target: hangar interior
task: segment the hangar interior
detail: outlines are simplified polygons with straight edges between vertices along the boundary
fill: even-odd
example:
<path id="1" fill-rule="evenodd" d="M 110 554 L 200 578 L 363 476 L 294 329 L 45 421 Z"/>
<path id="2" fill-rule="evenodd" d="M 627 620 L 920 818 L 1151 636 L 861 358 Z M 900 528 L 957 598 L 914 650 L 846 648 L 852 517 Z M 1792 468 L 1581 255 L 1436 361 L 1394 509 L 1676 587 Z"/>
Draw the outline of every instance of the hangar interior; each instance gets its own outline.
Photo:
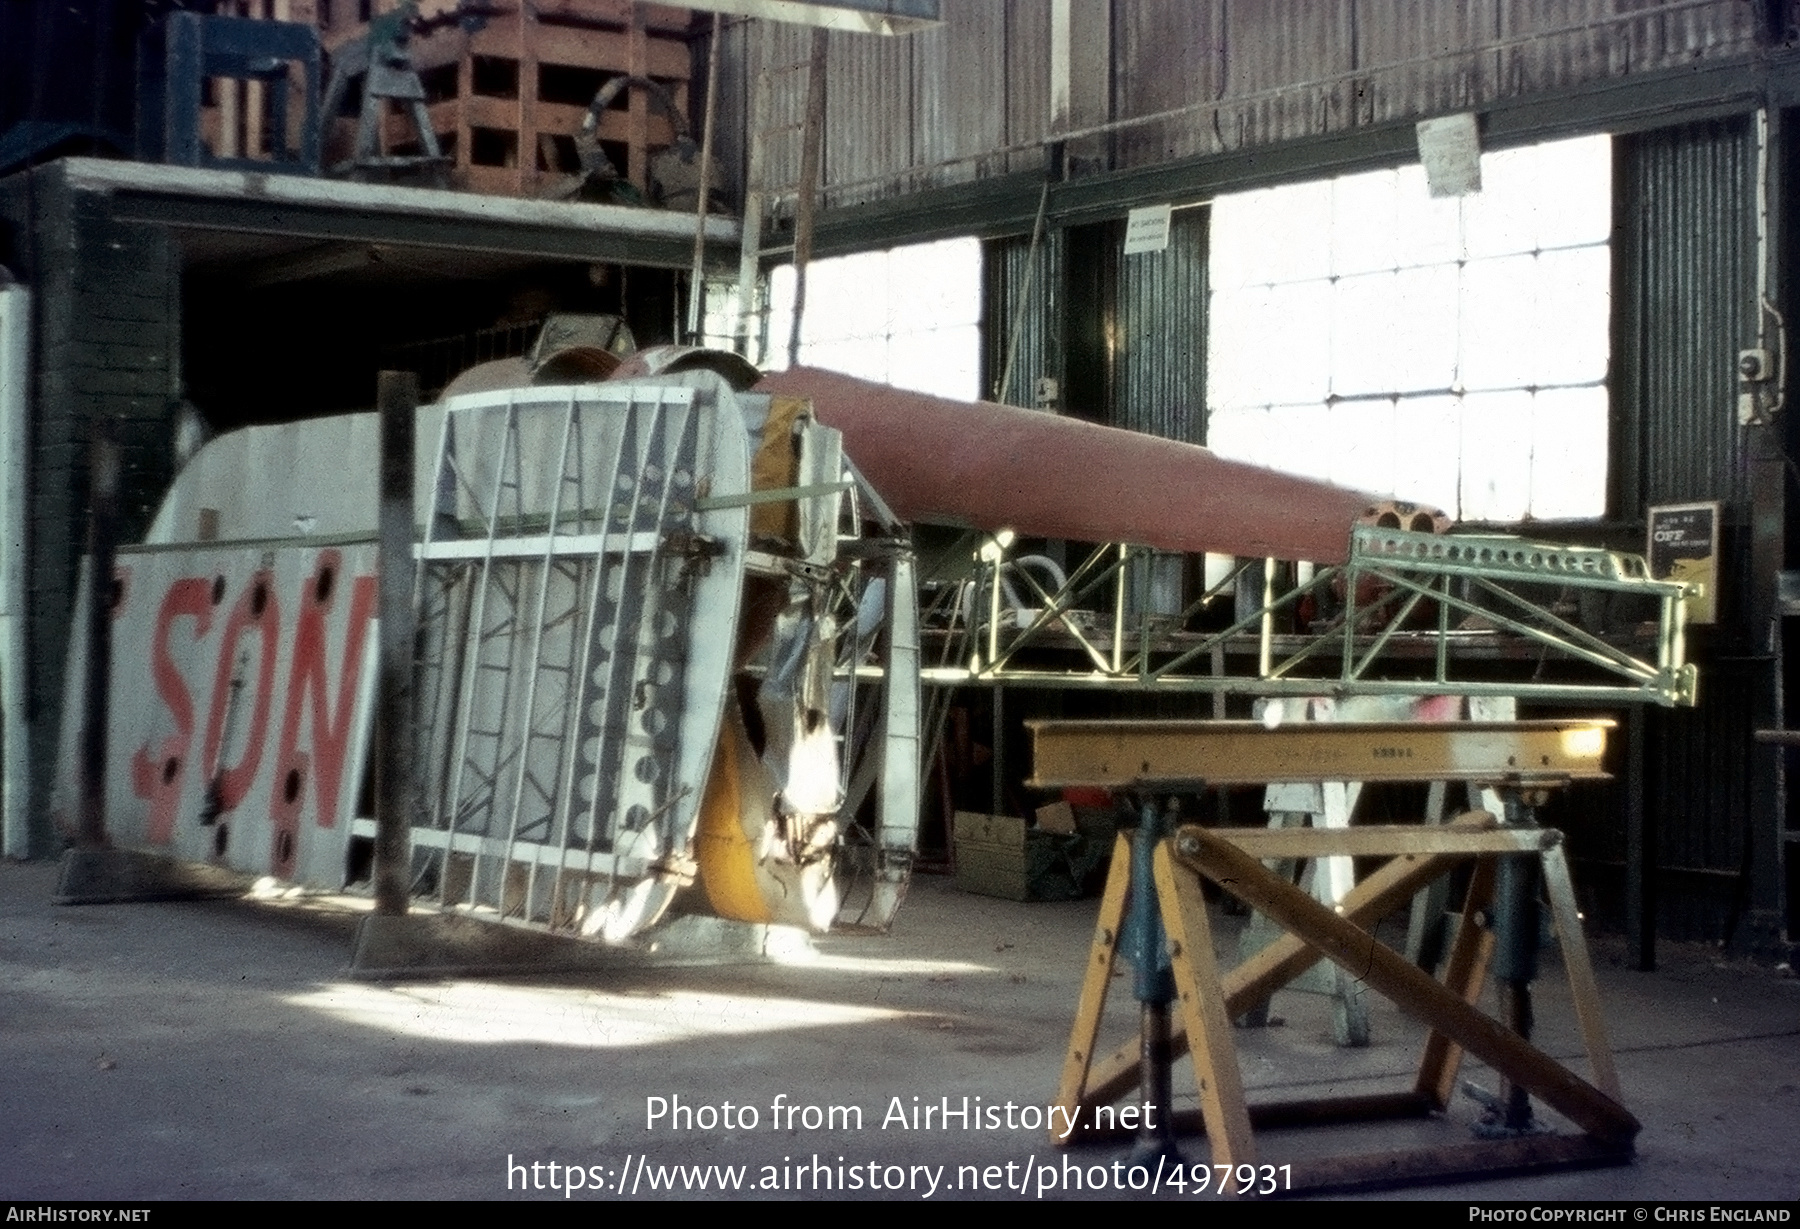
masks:
<path id="1" fill-rule="evenodd" d="M 548 0 L 515 8 L 442 0 L 90 0 L 77 6 L 31 0 L 0 11 L 0 411 L 6 415 L 5 855 L 49 860 L 71 839 L 51 818 L 69 740 L 97 424 L 120 449 L 118 543 L 142 542 L 198 441 L 370 410 L 381 371 L 411 371 L 428 405 L 467 367 L 536 354 L 547 320 L 617 318 L 633 346 L 732 349 L 767 373 L 826 369 L 930 397 L 995 403 L 1209 448 L 1220 457 L 1437 510 L 1460 531 L 1650 556 L 1655 509 L 1709 509 L 1713 572 L 1678 633 L 1698 691 L 1645 681 L 1590 695 L 1595 675 L 1477 621 L 1448 653 L 1479 686 L 1515 685 L 1522 719 L 1612 718 L 1604 772 L 1541 800 L 1543 825 L 1563 830 L 1583 912 L 1624 967 L 1655 970 L 1660 939 L 1786 968 L 1800 934 L 1800 807 L 1788 787 L 1800 642 L 1800 482 L 1787 347 L 1800 228 L 1800 9 L 1788 0 L 1591 0 L 1551 7 L 1507 0 L 1336 0 L 1300 6 L 1188 0 L 734 0 L 691 10 L 622 0 Z M 957 875 L 959 815 L 1025 821 L 1056 800 L 1103 815 L 1092 794 L 1036 788 L 1030 722 L 1098 719 L 1270 719 L 1268 644 L 1308 630 L 1295 612 L 1251 622 L 1258 601 L 1303 591 L 1315 572 L 1220 549 L 1148 552 L 1086 602 L 1118 648 L 1128 617 L 1167 656 L 1207 643 L 1212 683 L 1151 687 L 1114 656 L 1118 686 L 1066 686 L 1026 666 L 1096 654 L 1086 623 L 1007 678 L 960 667 L 959 602 L 1001 600 L 1000 553 L 988 582 L 964 576 L 989 547 L 1067 578 L 1105 538 L 1065 534 L 977 537 L 952 514 L 915 524 L 923 755 L 914 769 L 912 874 Z M 1656 657 L 1656 612 L 1634 593 L 1562 590 L 1543 603 L 1571 640 Z M 1262 787 L 1247 780 L 1186 798 L 1184 817 L 1216 827 L 1265 823 Z M 1360 821 L 1404 822 L 1442 801 L 1419 779 L 1369 788 Z M 373 814 L 376 752 L 353 783 L 358 818 Z M 310 32 L 293 45 L 257 42 L 276 26 Z M 906 908 L 952 908 L 938 884 Z M 1065 491 L 1044 473 L 1021 472 L 1015 485 Z M 946 456 L 982 442 L 943 438 Z"/>

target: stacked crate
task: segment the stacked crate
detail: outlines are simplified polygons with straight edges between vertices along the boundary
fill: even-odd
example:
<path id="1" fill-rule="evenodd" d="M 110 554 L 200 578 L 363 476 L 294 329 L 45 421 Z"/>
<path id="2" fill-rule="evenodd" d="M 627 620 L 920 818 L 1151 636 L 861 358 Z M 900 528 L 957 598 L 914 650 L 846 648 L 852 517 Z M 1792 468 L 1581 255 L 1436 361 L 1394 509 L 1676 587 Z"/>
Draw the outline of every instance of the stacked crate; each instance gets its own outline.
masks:
<path id="1" fill-rule="evenodd" d="M 685 9 L 620 0 L 496 0 L 481 7 L 497 12 L 472 33 L 456 23 L 412 39 L 411 54 L 426 89 L 430 120 L 444 153 L 454 159 L 451 186 L 482 193 L 532 197 L 544 194 L 579 168 L 574 140 L 592 99 L 605 82 L 618 75 L 645 77 L 662 83 L 685 115 L 691 63 L 687 35 L 692 15 Z M 642 89 L 624 90 L 603 117 L 598 136 L 615 166 L 646 195 L 650 154 L 673 141 L 672 127 Z M 311 0 L 327 53 L 366 31 L 370 16 L 396 8 L 401 0 Z M 411 119 L 395 112 L 387 117 L 383 140 L 387 153 L 418 152 Z M 421 17 L 454 10 L 456 0 L 423 0 Z M 353 120 L 335 122 L 340 143 L 354 130 Z M 334 161 L 330 142 L 325 162 Z"/>

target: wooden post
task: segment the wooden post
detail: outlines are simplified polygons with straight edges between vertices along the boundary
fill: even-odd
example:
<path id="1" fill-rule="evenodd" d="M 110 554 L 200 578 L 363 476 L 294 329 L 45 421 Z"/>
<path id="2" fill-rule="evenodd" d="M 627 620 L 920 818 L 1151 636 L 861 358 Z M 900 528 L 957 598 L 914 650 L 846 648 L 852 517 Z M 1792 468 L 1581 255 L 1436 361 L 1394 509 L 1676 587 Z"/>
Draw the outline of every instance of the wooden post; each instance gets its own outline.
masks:
<path id="1" fill-rule="evenodd" d="M 1154 872 L 1159 901 L 1168 934 L 1183 1021 L 1189 1038 L 1198 1093 L 1214 1165 L 1231 1165 L 1254 1162 L 1254 1144 L 1243 1084 L 1203 897 L 1196 879 L 1190 875 L 1185 882 L 1177 878 L 1166 840 L 1156 849 Z M 1158 1108 L 1165 1115 L 1172 1114 L 1172 1107 L 1166 1104 Z"/>
<path id="2" fill-rule="evenodd" d="M 644 89 L 628 88 L 628 161 L 627 178 L 648 200 L 650 193 L 648 166 L 648 147 L 649 95 Z M 647 78 L 649 74 L 649 59 L 645 17 L 642 5 L 634 3 L 631 7 L 628 31 L 628 71 L 632 78 Z"/>
<path id="3" fill-rule="evenodd" d="M 536 44 L 538 26 L 535 5 L 521 4 L 518 9 L 517 88 L 517 193 L 525 197 L 535 196 L 538 179 L 537 159 L 539 155 L 537 125 L 538 63 Z M 633 10 L 634 24 L 642 22 L 635 4 Z"/>
<path id="4" fill-rule="evenodd" d="M 1130 844 L 1122 834 L 1115 841 L 1110 870 L 1101 905 L 1058 1092 L 1057 1102 L 1066 1112 L 1071 1122 L 1081 1111 L 1120 936 L 1130 881 Z M 1053 1142 L 1069 1142 L 1052 1131 Z"/>
<path id="5" fill-rule="evenodd" d="M 376 777 L 376 828 L 373 873 L 377 913 L 400 916 L 407 912 L 409 875 L 409 833 L 415 805 L 411 687 L 415 635 L 413 550 L 415 531 L 413 500 L 414 438 L 419 385 L 415 373 L 386 371 L 379 373 L 377 398 L 381 429 L 380 454 L 381 476 L 378 555 L 380 638 L 378 696 L 375 749 Z"/>
<path id="6" fill-rule="evenodd" d="M 1485 914 L 1491 904 L 1494 860 L 1491 856 L 1478 862 L 1468 885 L 1456 936 L 1446 963 L 1443 985 L 1471 1006 L 1476 1006 L 1485 983 L 1487 970 L 1493 947 L 1493 938 L 1485 923 Z M 1439 1112 L 1449 1107 L 1463 1055 L 1462 1048 L 1441 1032 L 1429 1032 L 1415 1087 L 1418 1093 L 1428 1097 Z M 1603 1089 L 1616 1097 L 1612 1089 Z"/>

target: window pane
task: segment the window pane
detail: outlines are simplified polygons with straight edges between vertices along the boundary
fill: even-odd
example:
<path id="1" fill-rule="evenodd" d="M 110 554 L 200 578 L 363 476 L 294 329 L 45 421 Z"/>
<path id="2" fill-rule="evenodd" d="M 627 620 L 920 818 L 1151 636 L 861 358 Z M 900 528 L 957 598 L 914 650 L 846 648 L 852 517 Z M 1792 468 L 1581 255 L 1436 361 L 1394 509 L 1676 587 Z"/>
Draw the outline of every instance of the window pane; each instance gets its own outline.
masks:
<path id="1" fill-rule="evenodd" d="M 1461 287 L 1459 384 L 1469 390 L 1521 388 L 1532 384 L 1539 357 L 1533 350 L 1540 334 L 1536 320 L 1539 297 L 1539 267 L 1535 257 L 1527 254 L 1483 260 L 1471 260 L 1463 269 Z"/>
<path id="2" fill-rule="evenodd" d="M 1460 473 L 1454 465 L 1446 465 L 1445 458 L 1459 457 L 1461 445 L 1461 399 L 1445 396 L 1401 398 L 1396 405 L 1393 437 L 1394 475 L 1392 494 L 1399 498 L 1454 511 L 1460 507 Z"/>
<path id="3" fill-rule="evenodd" d="M 1327 476 L 1335 484 L 1354 489 L 1382 492 L 1395 490 L 1396 463 L 1395 440 L 1396 405 L 1392 399 L 1341 402 L 1331 408 L 1331 428 L 1332 464 Z"/>
<path id="4" fill-rule="evenodd" d="M 1394 288 L 1395 311 L 1390 343 L 1394 370 L 1391 383 L 1400 391 L 1448 391 L 1456 379 L 1460 311 L 1459 270 L 1453 263 L 1402 269 L 1395 275 Z"/>
<path id="5" fill-rule="evenodd" d="M 1606 377 L 1610 344 L 1610 250 L 1603 246 L 1543 252 L 1538 258 L 1537 311 L 1538 335 L 1534 344 L 1539 363 L 1533 376 L 1538 385 L 1571 384 L 1602 381 Z"/>
<path id="6" fill-rule="evenodd" d="M 1335 284 L 1332 303 L 1330 389 L 1337 396 L 1354 396 L 1394 391 L 1398 367 L 1394 353 L 1397 330 L 1396 274 L 1389 272 L 1338 278 Z"/>
<path id="7" fill-rule="evenodd" d="M 1533 397 L 1527 392 L 1468 394 L 1462 404 L 1462 469 L 1460 493 L 1464 520 L 1509 522 L 1523 519 L 1530 509 L 1532 444 L 1534 429 Z"/>
<path id="8" fill-rule="evenodd" d="M 1593 464 L 1596 456 L 1605 456 L 1608 444 L 1608 404 L 1604 387 L 1540 391 L 1534 399 L 1533 455 L 1530 512 L 1534 518 L 1548 520 L 1598 517 L 1604 515 L 1606 496 L 1604 469 Z"/>
<path id="9" fill-rule="evenodd" d="M 1208 391 L 1209 443 L 1223 454 L 1443 507 L 1465 521 L 1598 516 L 1605 512 L 1610 324 L 1611 143 L 1604 136 L 1484 154 L 1482 192 L 1458 199 L 1431 199 L 1419 166 L 1220 198 L 1212 210 Z"/>
<path id="10" fill-rule="evenodd" d="M 1398 173 L 1391 171 L 1344 177 L 1334 182 L 1331 245 L 1332 272 L 1340 276 L 1397 268 Z"/>
<path id="11" fill-rule="evenodd" d="M 809 266 L 800 361 L 866 379 L 964 399 L 979 398 L 980 332 L 982 279 L 980 242 L 975 239 L 958 239 L 812 261 Z M 775 371 L 786 367 L 786 349 L 794 308 L 794 272 L 791 265 L 777 267 L 770 273 L 769 349 L 762 364 Z"/>

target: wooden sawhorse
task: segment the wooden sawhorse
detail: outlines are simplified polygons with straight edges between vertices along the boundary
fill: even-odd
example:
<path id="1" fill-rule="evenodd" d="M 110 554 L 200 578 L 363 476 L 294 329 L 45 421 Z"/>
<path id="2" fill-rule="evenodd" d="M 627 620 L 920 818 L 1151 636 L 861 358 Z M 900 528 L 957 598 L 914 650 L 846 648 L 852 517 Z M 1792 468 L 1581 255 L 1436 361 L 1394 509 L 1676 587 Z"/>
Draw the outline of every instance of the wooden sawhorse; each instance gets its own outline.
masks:
<path id="1" fill-rule="evenodd" d="M 1206 829 L 1189 824 L 1157 842 L 1152 859 L 1156 904 L 1167 938 L 1180 1018 L 1163 1053 L 1191 1052 L 1200 1103 L 1199 1115 L 1163 1115 L 1173 1129 L 1204 1127 L 1215 1166 L 1255 1164 L 1254 1128 L 1425 1117 L 1448 1107 L 1465 1052 L 1488 1064 L 1514 1088 L 1537 1097 L 1580 1127 L 1581 1134 L 1526 1134 L 1446 1146 L 1315 1160 L 1295 1168 L 1293 1190 L 1339 1189 L 1628 1161 L 1639 1123 L 1624 1109 L 1559 832 L 1529 826 L 1503 826 L 1491 815 L 1475 811 L 1446 826 L 1368 826 L 1346 829 Z M 1252 723 L 1036 722 L 1037 783 L 1123 786 L 1145 793 L 1184 791 L 1200 783 L 1303 779 L 1481 780 L 1528 794 L 1598 775 L 1607 723 L 1531 722 L 1432 726 L 1294 727 L 1269 731 Z M 1350 970 L 1430 1030 L 1412 1088 L 1392 1093 L 1248 1105 L 1240 1076 L 1231 1019 L 1302 973 L 1322 957 Z M 1540 863 L 1593 1079 L 1586 1080 L 1477 1007 L 1495 941 L 1487 925 L 1499 860 L 1529 857 Z M 1121 835 L 1098 920 L 1056 1102 L 1085 1125 L 1144 1078 L 1146 1045 L 1134 1042 L 1099 1057 L 1099 1029 L 1133 883 L 1129 840 Z M 1443 874 L 1472 860 L 1475 865 L 1455 941 L 1440 982 L 1373 938 L 1373 925 Z M 1218 968 L 1200 882 L 1205 877 L 1280 924 L 1284 936 L 1225 975 Z M 1337 856 L 1390 859 L 1355 887 L 1335 913 L 1266 868 L 1260 860 Z M 1076 1130 L 1064 1143 L 1095 1134 Z"/>

